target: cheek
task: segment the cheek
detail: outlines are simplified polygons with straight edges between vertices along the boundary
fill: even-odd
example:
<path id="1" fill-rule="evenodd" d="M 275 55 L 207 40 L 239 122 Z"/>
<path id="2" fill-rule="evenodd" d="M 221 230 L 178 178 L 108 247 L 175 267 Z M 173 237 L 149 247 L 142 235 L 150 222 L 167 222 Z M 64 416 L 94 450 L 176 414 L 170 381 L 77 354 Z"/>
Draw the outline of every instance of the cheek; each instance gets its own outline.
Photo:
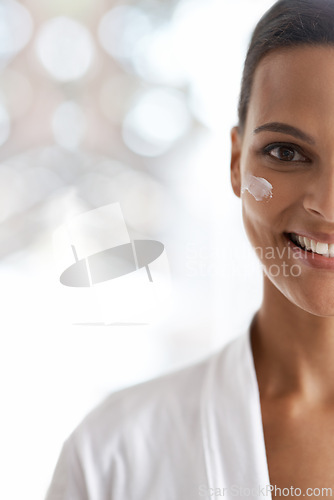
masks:
<path id="1" fill-rule="evenodd" d="M 241 194 L 244 194 L 247 190 L 252 197 L 258 202 L 263 201 L 267 201 L 272 198 L 273 194 L 273 186 L 268 180 L 263 177 L 259 177 L 249 174 L 247 174 L 244 178 L 241 188 Z"/>
<path id="2" fill-rule="evenodd" d="M 264 236 L 268 232 L 264 228 L 270 224 L 270 204 L 272 206 L 274 189 L 272 184 L 268 179 L 251 169 L 243 169 L 242 182 L 241 186 L 242 208 L 244 225 L 249 238 L 252 244 L 258 244 L 258 239 L 260 235 Z M 252 162 L 246 162 L 247 165 Z"/>
<path id="3" fill-rule="evenodd" d="M 249 236 L 253 236 L 256 233 L 263 238 L 267 240 L 272 235 L 284 232 L 292 223 L 300 219 L 303 211 L 303 198 L 305 194 L 305 184 L 302 177 L 294 175 L 289 172 L 275 171 L 257 167 L 259 168 L 244 172 L 241 192 L 242 198 L 243 220 Z M 267 233 L 267 238 L 266 235 L 260 233 Z"/>
<path id="4" fill-rule="evenodd" d="M 245 230 L 253 247 L 281 247 L 285 242 L 285 236 L 282 235 L 290 226 L 292 218 L 292 214 L 296 214 L 299 211 L 291 208 L 295 206 L 294 196 L 290 196 L 283 190 L 279 190 L 277 184 L 270 177 L 270 181 L 266 179 L 271 187 L 269 192 L 269 186 L 265 184 L 262 194 L 264 190 L 271 195 L 263 198 L 263 200 L 257 201 L 259 197 L 258 191 L 256 191 L 256 197 L 246 189 L 242 195 L 242 213 Z"/>
<path id="5" fill-rule="evenodd" d="M 249 239 L 253 246 L 268 245 L 272 244 L 272 233 L 275 217 L 272 208 L 272 202 L 257 202 L 247 191 L 242 198 L 242 213 L 244 226 Z"/>
<path id="6" fill-rule="evenodd" d="M 243 217 L 245 225 L 249 226 L 264 225 L 270 225 L 277 212 L 277 201 L 276 190 L 268 179 L 247 173 L 243 179 L 241 190 Z"/>

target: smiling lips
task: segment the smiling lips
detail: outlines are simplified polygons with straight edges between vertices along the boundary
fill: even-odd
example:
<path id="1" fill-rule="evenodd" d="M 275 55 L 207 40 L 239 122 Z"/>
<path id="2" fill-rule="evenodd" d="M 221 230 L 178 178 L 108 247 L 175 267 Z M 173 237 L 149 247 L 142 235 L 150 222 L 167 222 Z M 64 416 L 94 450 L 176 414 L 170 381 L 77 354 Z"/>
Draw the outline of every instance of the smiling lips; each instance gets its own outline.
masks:
<path id="1" fill-rule="evenodd" d="M 322 256 L 333 258 L 334 256 L 334 243 L 329 244 L 327 243 L 321 242 L 299 235 L 295 233 L 289 233 L 289 237 L 293 243 L 304 250 L 309 251 Z"/>

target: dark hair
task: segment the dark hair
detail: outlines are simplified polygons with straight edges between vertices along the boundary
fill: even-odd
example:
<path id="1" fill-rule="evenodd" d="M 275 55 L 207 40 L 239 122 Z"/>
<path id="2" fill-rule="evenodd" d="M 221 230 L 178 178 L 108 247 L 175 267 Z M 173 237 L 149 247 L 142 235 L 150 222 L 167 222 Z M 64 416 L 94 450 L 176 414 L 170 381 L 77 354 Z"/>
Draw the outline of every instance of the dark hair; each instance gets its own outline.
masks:
<path id="1" fill-rule="evenodd" d="M 265 13 L 258 23 L 253 33 L 250 43 L 245 62 L 242 80 L 238 111 L 239 117 L 239 129 L 242 134 L 246 120 L 255 71 L 260 61 L 271 51 L 277 49 L 302 45 L 334 45 L 334 0 L 279 0 Z"/>

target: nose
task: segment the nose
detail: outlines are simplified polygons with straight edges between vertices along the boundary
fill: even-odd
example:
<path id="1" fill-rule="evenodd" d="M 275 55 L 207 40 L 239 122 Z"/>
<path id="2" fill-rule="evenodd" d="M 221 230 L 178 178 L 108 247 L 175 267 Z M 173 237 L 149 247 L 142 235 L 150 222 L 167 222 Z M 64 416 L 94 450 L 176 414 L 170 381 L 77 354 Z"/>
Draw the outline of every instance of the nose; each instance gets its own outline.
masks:
<path id="1" fill-rule="evenodd" d="M 306 211 L 322 220 L 334 223 L 334 162 L 332 162 L 329 168 L 318 170 L 312 178 L 308 188 L 307 193 L 304 198 L 304 207 Z"/>

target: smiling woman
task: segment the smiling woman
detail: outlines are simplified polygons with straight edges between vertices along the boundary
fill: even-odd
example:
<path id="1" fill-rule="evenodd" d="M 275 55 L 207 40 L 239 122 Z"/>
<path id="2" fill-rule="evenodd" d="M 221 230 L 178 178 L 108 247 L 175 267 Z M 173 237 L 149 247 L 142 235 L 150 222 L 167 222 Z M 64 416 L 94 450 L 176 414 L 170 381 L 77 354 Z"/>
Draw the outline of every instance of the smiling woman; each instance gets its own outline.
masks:
<path id="1" fill-rule="evenodd" d="M 220 496 L 230 498 L 283 496 L 287 498 L 298 496 L 320 497 L 333 495 L 334 487 L 334 133 L 334 2 L 330 0 L 279 0 L 261 19 L 254 32 L 246 59 L 239 106 L 239 123 L 232 131 L 231 179 L 234 193 L 241 198 L 244 224 L 248 237 L 263 266 L 264 293 L 262 303 L 246 333 L 201 363 L 112 395 L 86 418 L 65 443 L 48 495 L 47 500 L 153 500 L 209 498 Z"/>
<path id="2" fill-rule="evenodd" d="M 243 210 L 245 227 L 251 242 L 256 246 L 264 245 L 280 249 L 289 245 L 292 251 L 290 260 L 287 264 L 294 265 L 298 263 L 303 271 L 298 280 L 278 275 L 275 279 L 267 273 L 264 286 L 276 288 L 288 299 L 309 312 L 318 315 L 330 315 L 334 313 L 333 299 L 331 293 L 333 275 L 327 271 L 334 270 L 333 248 L 334 238 L 334 207 L 333 188 L 334 172 L 332 139 L 334 128 L 333 112 L 334 108 L 334 96 L 333 87 L 327 83 L 334 79 L 334 48 L 327 46 L 298 46 L 287 49 L 278 49 L 265 56 L 258 66 L 254 75 L 248 113 L 244 126 L 233 130 L 232 186 L 236 194 L 240 195 L 242 179 L 248 175 L 264 178 L 273 186 L 273 198 L 264 206 L 258 204 L 247 192 L 243 194 Z M 263 261 L 264 268 L 269 262 Z M 300 248 L 307 249 L 300 253 Z"/>
<path id="3" fill-rule="evenodd" d="M 239 126 L 232 130 L 231 180 L 235 194 L 242 197 L 243 219 L 248 236 L 255 249 L 272 248 L 272 254 L 262 252 L 260 256 L 264 271 L 264 291 L 263 302 L 251 325 L 251 341 L 259 389 L 268 469 L 271 483 L 283 487 L 295 486 L 305 491 L 307 487 L 334 486 L 334 461 L 332 432 L 334 419 L 333 395 L 334 315 L 334 88 L 332 84 L 334 77 L 334 3 L 330 1 L 295 0 L 278 2 L 262 19 L 255 30 L 246 61 L 239 110 Z M 242 192 L 243 179 L 249 175 L 264 178 L 273 186 L 273 197 L 265 203 L 259 203 L 249 191 Z"/>

